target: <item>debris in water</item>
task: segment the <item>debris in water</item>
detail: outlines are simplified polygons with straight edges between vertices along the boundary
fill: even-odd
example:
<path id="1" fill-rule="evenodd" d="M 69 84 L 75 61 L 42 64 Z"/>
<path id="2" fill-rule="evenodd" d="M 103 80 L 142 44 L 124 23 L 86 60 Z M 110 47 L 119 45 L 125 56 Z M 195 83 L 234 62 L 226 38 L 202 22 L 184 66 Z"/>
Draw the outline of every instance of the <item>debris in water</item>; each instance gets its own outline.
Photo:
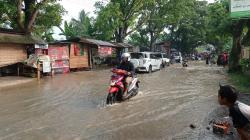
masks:
<path id="1" fill-rule="evenodd" d="M 211 130 L 210 129 L 209 125 L 208 127 L 206 127 L 207 130 Z"/>
<path id="2" fill-rule="evenodd" d="M 194 124 L 190 124 L 190 128 L 193 129 L 197 128 L 196 127 Z"/>

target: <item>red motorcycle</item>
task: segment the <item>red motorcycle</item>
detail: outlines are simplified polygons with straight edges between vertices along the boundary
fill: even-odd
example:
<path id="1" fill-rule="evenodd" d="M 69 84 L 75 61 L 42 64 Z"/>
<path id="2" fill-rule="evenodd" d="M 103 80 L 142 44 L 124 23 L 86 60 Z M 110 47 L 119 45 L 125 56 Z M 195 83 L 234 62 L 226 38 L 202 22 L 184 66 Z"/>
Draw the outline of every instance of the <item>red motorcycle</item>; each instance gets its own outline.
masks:
<path id="1" fill-rule="evenodd" d="M 131 83 L 128 87 L 125 87 L 125 78 L 129 75 L 127 71 L 119 69 L 113 69 L 112 71 L 113 75 L 111 76 L 111 80 L 110 85 L 109 92 L 108 94 L 106 103 L 108 104 L 112 104 L 117 102 L 121 102 L 129 99 L 137 95 L 138 94 L 139 84 L 138 78 L 134 77 Z M 124 97 L 123 95 L 126 90 L 128 90 L 127 95 Z"/>

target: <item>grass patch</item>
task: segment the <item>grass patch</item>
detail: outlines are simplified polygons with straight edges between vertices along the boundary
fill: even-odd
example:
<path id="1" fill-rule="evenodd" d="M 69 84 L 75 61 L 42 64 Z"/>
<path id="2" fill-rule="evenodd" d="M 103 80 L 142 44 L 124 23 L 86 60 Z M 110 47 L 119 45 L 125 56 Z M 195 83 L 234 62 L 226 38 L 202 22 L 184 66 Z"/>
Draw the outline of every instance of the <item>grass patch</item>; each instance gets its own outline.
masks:
<path id="1" fill-rule="evenodd" d="M 250 76 L 245 74 L 235 73 L 230 73 L 229 76 L 231 81 L 236 87 L 239 91 L 245 93 L 249 93 L 250 95 Z"/>

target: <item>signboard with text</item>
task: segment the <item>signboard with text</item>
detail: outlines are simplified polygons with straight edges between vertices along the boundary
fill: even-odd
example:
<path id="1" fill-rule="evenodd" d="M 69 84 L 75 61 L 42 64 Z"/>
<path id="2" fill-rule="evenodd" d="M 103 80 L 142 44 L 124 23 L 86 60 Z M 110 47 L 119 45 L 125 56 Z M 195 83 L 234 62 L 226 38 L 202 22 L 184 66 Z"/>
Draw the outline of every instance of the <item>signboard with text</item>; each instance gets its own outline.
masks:
<path id="1" fill-rule="evenodd" d="M 230 12 L 231 12 L 230 16 L 233 18 L 250 18 L 250 0 L 230 0 Z"/>
<path id="2" fill-rule="evenodd" d="M 112 54 L 112 48 L 110 47 L 98 47 L 98 50 L 99 56 L 105 57 L 113 55 Z"/>

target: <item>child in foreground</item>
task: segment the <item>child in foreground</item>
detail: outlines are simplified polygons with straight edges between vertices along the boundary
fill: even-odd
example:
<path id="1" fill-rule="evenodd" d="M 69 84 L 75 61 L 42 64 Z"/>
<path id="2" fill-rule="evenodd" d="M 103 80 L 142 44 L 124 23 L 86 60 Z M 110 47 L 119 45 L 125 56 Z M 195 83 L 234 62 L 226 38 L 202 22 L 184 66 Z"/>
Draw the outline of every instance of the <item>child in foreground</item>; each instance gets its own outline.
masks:
<path id="1" fill-rule="evenodd" d="M 220 86 L 220 88 L 218 92 L 218 100 L 220 105 L 224 105 L 229 108 L 229 115 L 232 119 L 234 127 L 236 128 L 241 140 L 250 140 L 250 133 L 249 129 L 250 123 L 250 106 L 247 105 L 241 102 L 237 101 L 238 95 L 238 93 L 236 89 L 229 85 L 224 85 L 226 86 Z"/>

